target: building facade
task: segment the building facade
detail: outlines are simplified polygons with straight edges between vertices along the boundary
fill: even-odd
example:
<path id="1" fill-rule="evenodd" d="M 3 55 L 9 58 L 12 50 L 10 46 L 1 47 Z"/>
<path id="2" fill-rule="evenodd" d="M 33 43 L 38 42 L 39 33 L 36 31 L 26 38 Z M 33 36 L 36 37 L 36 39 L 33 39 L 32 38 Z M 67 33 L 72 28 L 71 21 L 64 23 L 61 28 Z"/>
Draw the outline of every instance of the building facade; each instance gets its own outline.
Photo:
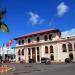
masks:
<path id="1" fill-rule="evenodd" d="M 7 60 L 5 59 L 11 60 L 15 59 L 15 49 L 14 48 L 10 48 L 9 46 L 9 48 L 5 47 L 0 47 L 0 61 L 2 59 L 3 60 Z"/>
<path id="2" fill-rule="evenodd" d="M 75 37 L 61 38 L 61 32 L 57 29 L 45 29 L 47 30 L 43 30 L 36 32 L 31 33 L 15 38 L 16 42 L 16 62 L 20 62 L 22 60 L 27 63 L 29 63 L 29 60 L 32 59 L 37 63 L 40 63 L 41 62 L 41 58 L 43 57 L 47 57 L 48 58 L 53 62 L 64 62 L 65 58 L 71 57 L 70 58 L 75 61 Z"/>

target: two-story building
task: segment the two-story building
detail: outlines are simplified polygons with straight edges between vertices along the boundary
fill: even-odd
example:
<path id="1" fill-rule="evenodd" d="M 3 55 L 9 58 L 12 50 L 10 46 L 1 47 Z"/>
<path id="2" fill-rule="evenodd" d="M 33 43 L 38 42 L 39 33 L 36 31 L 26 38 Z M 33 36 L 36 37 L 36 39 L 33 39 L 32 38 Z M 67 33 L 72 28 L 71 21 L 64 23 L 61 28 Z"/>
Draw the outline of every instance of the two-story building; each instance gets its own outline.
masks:
<path id="1" fill-rule="evenodd" d="M 61 32 L 57 29 L 45 29 L 47 30 L 43 30 L 35 32 L 34 32 L 27 34 L 24 35 L 19 37 L 15 38 L 16 42 L 16 62 L 18 62 L 22 60 L 26 62 L 27 63 L 29 63 L 29 60 L 32 59 L 37 63 L 41 62 L 41 58 L 43 57 L 47 57 L 50 58 L 51 61 L 58 62 L 64 62 L 65 58 L 68 58 L 69 57 L 73 60 L 75 60 L 75 37 L 61 38 Z"/>

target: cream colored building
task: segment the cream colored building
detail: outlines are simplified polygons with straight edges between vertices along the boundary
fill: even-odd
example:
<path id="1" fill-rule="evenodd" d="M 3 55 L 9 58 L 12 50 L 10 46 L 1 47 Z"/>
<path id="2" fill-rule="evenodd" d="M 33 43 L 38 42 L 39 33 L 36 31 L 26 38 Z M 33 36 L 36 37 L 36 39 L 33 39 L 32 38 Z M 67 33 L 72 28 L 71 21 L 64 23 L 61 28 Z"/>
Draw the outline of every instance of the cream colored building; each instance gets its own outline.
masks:
<path id="1" fill-rule="evenodd" d="M 41 58 L 43 57 L 47 57 L 51 59 L 50 60 L 53 62 L 64 62 L 65 58 L 66 58 L 70 57 L 74 62 L 75 60 L 75 37 L 61 38 L 61 32 L 57 29 L 45 29 L 47 30 L 42 30 L 40 31 L 27 34 L 24 35 L 19 37 L 15 38 L 16 42 L 16 62 L 18 62 L 22 60 L 26 62 L 27 63 L 29 63 L 29 60 L 32 59 L 37 63 L 41 62 Z"/>

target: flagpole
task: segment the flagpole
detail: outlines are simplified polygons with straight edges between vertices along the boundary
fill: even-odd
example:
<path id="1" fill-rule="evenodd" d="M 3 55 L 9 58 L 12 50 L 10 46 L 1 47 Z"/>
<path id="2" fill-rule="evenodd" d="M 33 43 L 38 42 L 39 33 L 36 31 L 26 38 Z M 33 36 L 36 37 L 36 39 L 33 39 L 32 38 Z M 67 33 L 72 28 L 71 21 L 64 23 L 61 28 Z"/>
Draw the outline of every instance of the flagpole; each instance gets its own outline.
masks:
<path id="1" fill-rule="evenodd" d="M 3 54 L 2 50 L 2 46 L 0 49 L 1 50 L 0 59 L 1 64 L 2 62 Z"/>
<path id="2" fill-rule="evenodd" d="M 3 61 L 5 57 L 4 54 L 4 43 L 2 46 L 2 59 Z"/>
<path id="3" fill-rule="evenodd" d="M 9 47 L 12 43 L 12 39 L 11 39 L 6 43 L 7 51 L 7 58 L 8 56 Z"/>
<path id="4" fill-rule="evenodd" d="M 7 61 L 8 59 L 8 48 L 6 48 L 7 50 Z"/>

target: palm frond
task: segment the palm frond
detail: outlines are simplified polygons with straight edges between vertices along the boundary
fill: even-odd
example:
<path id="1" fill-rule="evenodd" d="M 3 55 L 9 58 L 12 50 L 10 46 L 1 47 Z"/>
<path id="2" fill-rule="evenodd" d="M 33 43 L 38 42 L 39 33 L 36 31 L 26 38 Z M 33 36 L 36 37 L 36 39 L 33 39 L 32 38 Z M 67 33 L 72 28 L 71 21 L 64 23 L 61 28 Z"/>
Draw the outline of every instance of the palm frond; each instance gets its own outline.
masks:
<path id="1" fill-rule="evenodd" d="M 9 32 L 9 28 L 8 27 L 5 23 L 1 22 L 0 23 L 0 30 L 4 32 Z"/>

